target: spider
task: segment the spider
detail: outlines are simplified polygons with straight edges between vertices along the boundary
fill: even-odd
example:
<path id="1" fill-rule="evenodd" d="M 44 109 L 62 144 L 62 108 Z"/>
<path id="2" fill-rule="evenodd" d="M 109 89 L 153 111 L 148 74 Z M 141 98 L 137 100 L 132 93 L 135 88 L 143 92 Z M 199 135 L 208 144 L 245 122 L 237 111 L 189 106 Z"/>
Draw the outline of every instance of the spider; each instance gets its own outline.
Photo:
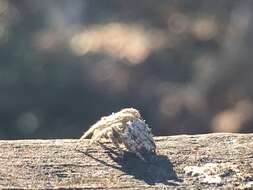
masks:
<path id="1" fill-rule="evenodd" d="M 146 161 L 142 154 L 151 152 L 155 153 L 156 147 L 152 135 L 151 130 L 145 122 L 141 117 L 139 111 L 133 108 L 125 108 L 118 112 L 102 118 L 97 122 L 93 125 L 90 128 L 80 139 L 81 140 L 85 139 L 90 138 L 91 140 L 89 144 L 91 145 L 95 142 L 99 142 L 103 138 L 110 139 L 115 146 L 120 149 L 120 145 L 124 145 L 127 150 L 136 154 L 141 160 Z"/>

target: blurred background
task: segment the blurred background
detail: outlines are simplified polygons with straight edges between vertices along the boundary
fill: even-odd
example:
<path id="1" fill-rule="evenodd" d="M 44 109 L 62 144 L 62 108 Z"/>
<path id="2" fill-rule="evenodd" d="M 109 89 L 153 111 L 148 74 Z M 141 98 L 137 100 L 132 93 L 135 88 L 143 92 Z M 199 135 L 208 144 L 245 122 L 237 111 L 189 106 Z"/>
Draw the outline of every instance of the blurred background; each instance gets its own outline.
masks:
<path id="1" fill-rule="evenodd" d="M 253 1 L 222 0 L 156 1 L 150 0 L 128 1 L 108 0 L 104 1 L 94 0 L 0 0 L 0 139 L 49 138 L 79 138 L 85 130 L 102 116 L 108 115 L 125 107 L 133 107 L 139 109 L 144 118 L 152 129 L 155 135 L 196 134 L 212 132 L 253 132 L 253 52 Z"/>

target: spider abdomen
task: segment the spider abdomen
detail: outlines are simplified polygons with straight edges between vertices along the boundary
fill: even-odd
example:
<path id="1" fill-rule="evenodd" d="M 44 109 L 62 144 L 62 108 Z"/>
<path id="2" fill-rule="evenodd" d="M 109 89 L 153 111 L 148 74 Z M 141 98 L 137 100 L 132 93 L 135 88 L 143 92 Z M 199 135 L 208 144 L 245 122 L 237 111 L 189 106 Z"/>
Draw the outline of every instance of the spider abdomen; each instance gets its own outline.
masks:
<path id="1" fill-rule="evenodd" d="M 155 152 L 156 147 L 150 130 L 144 120 L 140 119 L 135 119 L 135 120 L 127 122 L 122 134 L 122 140 L 126 147 L 128 149 L 132 152 L 138 152 L 141 154 L 151 152 Z"/>

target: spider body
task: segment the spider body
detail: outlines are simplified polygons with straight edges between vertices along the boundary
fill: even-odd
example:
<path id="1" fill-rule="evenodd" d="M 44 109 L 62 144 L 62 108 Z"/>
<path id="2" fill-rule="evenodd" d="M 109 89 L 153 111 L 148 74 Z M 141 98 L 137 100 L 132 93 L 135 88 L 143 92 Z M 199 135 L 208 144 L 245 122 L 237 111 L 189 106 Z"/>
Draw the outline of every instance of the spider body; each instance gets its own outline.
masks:
<path id="1" fill-rule="evenodd" d="M 123 144 L 127 150 L 136 154 L 140 158 L 145 161 L 143 155 L 144 153 L 155 152 L 156 147 L 152 135 L 151 130 L 145 122 L 141 117 L 140 113 L 136 109 L 132 108 L 127 108 L 118 112 L 101 118 L 98 122 L 91 126 L 91 128 L 86 132 L 84 134 L 80 139 L 91 138 L 90 144 L 93 144 L 94 142 L 98 142 L 103 138 L 110 139 L 114 145 L 118 148 Z"/>

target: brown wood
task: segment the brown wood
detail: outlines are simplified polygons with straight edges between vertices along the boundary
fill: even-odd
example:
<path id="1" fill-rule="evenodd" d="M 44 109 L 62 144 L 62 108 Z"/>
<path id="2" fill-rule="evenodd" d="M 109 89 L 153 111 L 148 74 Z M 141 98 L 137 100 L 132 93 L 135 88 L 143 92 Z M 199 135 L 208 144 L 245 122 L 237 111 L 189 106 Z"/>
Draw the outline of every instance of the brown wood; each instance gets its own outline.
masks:
<path id="1" fill-rule="evenodd" d="M 78 146 L 78 150 L 74 150 L 79 140 L 28 140 L 0 141 L 0 188 L 41 188 L 45 189 L 58 188 L 119 189 L 174 189 L 179 188 L 196 189 L 231 188 L 243 189 L 253 187 L 253 134 L 208 134 L 204 135 L 184 135 L 160 137 L 155 138 L 157 146 L 157 155 L 146 155 L 148 162 L 146 163 L 137 158 L 135 155 L 127 152 L 121 153 L 113 148 L 111 143 L 107 142 L 103 145 L 93 145 L 87 153 L 85 149 L 88 145 L 89 140 L 84 140 L 84 142 Z M 222 183 L 203 182 L 201 175 L 186 173 L 185 169 L 189 166 L 203 166 L 210 163 L 217 167 L 213 170 L 207 171 L 211 175 L 215 174 L 222 179 Z"/>

